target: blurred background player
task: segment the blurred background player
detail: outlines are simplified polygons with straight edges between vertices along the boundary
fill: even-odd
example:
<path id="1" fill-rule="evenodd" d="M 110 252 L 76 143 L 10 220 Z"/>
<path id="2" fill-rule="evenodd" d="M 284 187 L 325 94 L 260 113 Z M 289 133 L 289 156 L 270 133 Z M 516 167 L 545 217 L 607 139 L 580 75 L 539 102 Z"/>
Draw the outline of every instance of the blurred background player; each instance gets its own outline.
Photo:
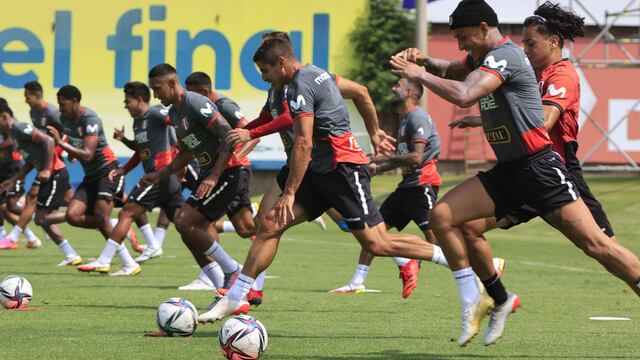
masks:
<path id="1" fill-rule="evenodd" d="M 43 228 L 49 236 L 64 253 L 64 259 L 57 266 L 78 265 L 82 261 L 80 257 L 65 238 L 57 224 L 65 221 L 65 215 L 61 212 L 54 212 L 60 205 L 64 204 L 67 191 L 70 187 L 69 182 L 69 176 L 64 163 L 54 151 L 54 140 L 43 131 L 29 124 L 19 122 L 13 118 L 13 113 L 8 106 L 0 105 L 0 129 L 11 132 L 12 138 L 16 141 L 19 148 L 24 157 L 25 165 L 15 174 L 0 185 L 3 191 L 11 189 L 16 182 L 35 168 L 38 172 L 37 176 L 32 185 L 30 191 L 36 194 L 37 200 L 35 222 Z M 32 214 L 25 211 L 20 216 L 15 228 L 25 228 L 26 224 L 32 219 Z M 18 236 L 13 232 L 6 238 L 17 245 Z"/>

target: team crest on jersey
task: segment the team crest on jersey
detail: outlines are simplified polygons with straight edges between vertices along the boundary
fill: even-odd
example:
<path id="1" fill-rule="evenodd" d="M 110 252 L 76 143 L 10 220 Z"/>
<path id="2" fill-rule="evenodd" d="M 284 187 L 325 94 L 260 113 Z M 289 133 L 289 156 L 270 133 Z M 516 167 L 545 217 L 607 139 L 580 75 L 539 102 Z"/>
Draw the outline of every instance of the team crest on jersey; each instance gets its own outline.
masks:
<path id="1" fill-rule="evenodd" d="M 183 129 L 188 130 L 189 128 L 189 123 L 187 117 L 185 117 L 181 119 L 181 122 Z"/>
<path id="2" fill-rule="evenodd" d="M 141 127 L 143 130 L 147 128 L 148 126 L 148 119 L 144 119 L 142 122 L 142 126 Z"/>

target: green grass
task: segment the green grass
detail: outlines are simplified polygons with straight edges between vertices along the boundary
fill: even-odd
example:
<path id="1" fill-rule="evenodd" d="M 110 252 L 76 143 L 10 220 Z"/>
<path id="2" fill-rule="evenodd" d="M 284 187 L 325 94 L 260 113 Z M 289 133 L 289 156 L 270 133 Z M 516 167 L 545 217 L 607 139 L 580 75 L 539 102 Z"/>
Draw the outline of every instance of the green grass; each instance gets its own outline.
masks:
<path id="1" fill-rule="evenodd" d="M 448 270 L 432 264 L 423 264 L 419 286 L 408 300 L 401 299 L 397 269 L 389 259 L 375 259 L 366 286 L 383 291 L 379 294 L 345 295 L 328 294 L 327 290 L 343 285 L 351 278 L 360 251 L 354 239 L 331 224 L 325 233 L 313 225 L 304 224 L 285 233 L 276 260 L 267 273 L 280 278 L 266 280 L 265 303 L 251 313 L 265 324 L 270 338 L 264 359 L 548 359 L 613 359 L 640 358 L 640 309 L 637 298 L 622 282 L 607 274 L 599 264 L 584 255 L 545 223 L 537 219 L 509 231 L 495 231 L 489 234 L 496 255 L 508 259 L 504 280 L 507 287 L 521 296 L 524 306 L 508 320 L 506 336 L 494 347 L 484 347 L 479 336 L 467 348 L 459 348 L 453 340 L 458 337 L 460 312 L 457 291 Z M 217 346 L 217 334 L 220 324 L 199 326 L 193 338 L 144 338 L 143 333 L 156 331 L 155 310 L 164 299 L 174 296 L 185 297 L 202 308 L 213 298 L 207 292 L 181 292 L 175 288 L 194 279 L 199 270 L 172 228 L 165 242 L 165 257 L 151 261 L 139 276 L 126 279 L 79 273 L 74 269 L 54 267 L 62 255 L 49 241 L 41 250 L 0 251 L 0 276 L 22 274 L 32 282 L 35 292 L 32 305 L 42 311 L 0 311 L 0 345 L 2 359 L 222 359 Z M 636 177 L 589 177 L 588 182 L 605 207 L 621 242 L 639 254 L 640 183 Z M 65 225 L 64 231 L 76 249 L 85 257 L 98 255 L 104 243 L 98 232 L 71 228 Z M 249 242 L 223 233 L 221 241 L 232 256 L 243 262 Z M 374 180 L 373 188 L 377 201 L 394 188 L 397 178 L 381 177 Z M 628 316 L 632 321 L 599 322 L 588 320 L 592 316 Z M 446 188 L 462 178 L 446 178 Z M 413 225 L 407 230 L 419 233 Z"/>

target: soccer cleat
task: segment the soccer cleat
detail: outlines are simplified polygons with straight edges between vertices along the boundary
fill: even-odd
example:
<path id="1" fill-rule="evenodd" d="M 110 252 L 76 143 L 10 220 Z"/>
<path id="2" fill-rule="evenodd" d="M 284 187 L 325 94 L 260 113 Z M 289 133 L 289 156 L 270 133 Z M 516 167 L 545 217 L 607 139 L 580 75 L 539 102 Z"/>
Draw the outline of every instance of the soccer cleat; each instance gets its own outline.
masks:
<path id="1" fill-rule="evenodd" d="M 16 249 L 18 246 L 17 242 L 14 242 L 12 241 L 7 237 L 6 236 L 0 240 L 0 249 L 6 249 L 4 250 L 11 249 Z"/>
<path id="2" fill-rule="evenodd" d="M 142 252 L 142 254 L 138 256 L 138 257 L 134 259 L 137 263 L 143 263 L 149 260 L 154 258 L 159 257 L 163 254 L 163 252 L 162 248 L 155 249 L 145 248 Z"/>
<path id="3" fill-rule="evenodd" d="M 41 248 L 43 244 L 42 245 L 42 241 L 38 238 L 36 237 L 33 239 L 28 241 L 25 247 L 28 249 L 32 249 Z"/>
<path id="4" fill-rule="evenodd" d="M 96 261 L 92 261 L 92 262 L 82 265 L 77 266 L 77 269 L 82 272 L 96 272 L 105 274 L 109 272 L 110 270 L 110 264 L 102 264 Z"/>
<path id="5" fill-rule="evenodd" d="M 326 225 L 321 215 L 315 219 L 311 221 L 314 224 L 318 225 L 323 231 L 327 229 Z"/>
<path id="6" fill-rule="evenodd" d="M 506 264 L 504 259 L 500 258 L 493 258 L 493 265 L 499 278 L 501 278 Z"/>
<path id="7" fill-rule="evenodd" d="M 484 337 L 484 345 L 487 346 L 494 344 L 497 340 L 501 338 L 503 334 L 507 317 L 512 313 L 515 313 L 521 304 L 520 298 L 516 294 L 508 293 L 508 299 L 503 305 L 495 306 L 491 312 L 489 322 Z"/>
<path id="8" fill-rule="evenodd" d="M 417 261 L 412 259 L 408 263 L 403 266 L 399 267 L 399 276 L 402 280 L 403 284 L 402 298 L 407 299 L 416 287 L 418 283 L 418 279 L 420 267 Z"/>
<path id="9" fill-rule="evenodd" d="M 82 260 L 83 259 L 79 256 L 77 256 L 75 257 L 70 259 L 66 259 L 61 262 L 57 265 L 58 267 L 69 266 L 76 266 L 81 264 Z"/>
<path id="10" fill-rule="evenodd" d="M 247 300 L 250 305 L 252 305 L 257 306 L 261 304 L 263 300 L 263 292 L 262 290 L 258 291 L 253 289 L 250 289 L 249 293 L 247 295 Z"/>
<path id="11" fill-rule="evenodd" d="M 217 289 L 212 285 L 198 278 L 190 283 L 186 285 L 178 287 L 178 290 L 201 291 L 212 291 Z"/>
<path id="12" fill-rule="evenodd" d="M 144 249 L 144 247 L 140 245 L 139 245 L 136 234 L 135 233 L 133 229 L 133 227 L 131 227 L 127 233 L 127 238 L 130 240 L 132 248 L 137 252 L 139 253 L 143 253 Z"/>
<path id="13" fill-rule="evenodd" d="M 476 303 L 475 303 L 469 308 L 464 311 L 462 315 L 462 319 L 461 334 L 458 340 L 458 344 L 462 347 L 466 346 L 477 334 L 479 330 L 479 326 L 483 319 L 492 308 L 494 303 L 492 298 L 487 295 L 483 288 Z"/>
<path id="14" fill-rule="evenodd" d="M 136 266 L 127 267 L 123 266 L 121 269 L 116 272 L 109 274 L 110 276 L 119 277 L 135 276 L 141 272 L 141 268 L 140 265 L 136 264 Z"/>
<path id="15" fill-rule="evenodd" d="M 237 270 L 233 272 L 229 273 L 224 273 L 224 279 L 222 288 L 225 289 L 229 289 L 230 287 L 241 273 L 242 269 L 242 265 L 238 264 L 237 263 L 238 267 Z"/>
<path id="16" fill-rule="evenodd" d="M 213 323 L 224 318 L 225 317 L 234 315 L 245 314 L 250 310 L 250 304 L 244 300 L 232 300 L 227 297 L 229 296 L 223 296 L 217 295 L 217 297 L 213 304 L 213 307 L 208 311 L 198 316 L 198 322 L 203 324 L 208 323 Z"/>
<path id="17" fill-rule="evenodd" d="M 337 288 L 338 289 L 329 290 L 330 293 L 335 294 L 360 294 L 365 293 L 367 292 L 367 288 L 362 284 L 347 284 L 347 285 Z"/>

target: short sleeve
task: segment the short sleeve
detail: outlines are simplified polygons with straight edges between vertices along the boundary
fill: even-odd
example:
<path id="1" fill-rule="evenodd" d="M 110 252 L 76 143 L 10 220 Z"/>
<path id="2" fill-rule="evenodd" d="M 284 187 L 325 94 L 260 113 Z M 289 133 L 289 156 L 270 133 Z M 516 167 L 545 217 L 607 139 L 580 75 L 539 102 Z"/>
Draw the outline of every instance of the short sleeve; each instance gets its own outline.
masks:
<path id="1" fill-rule="evenodd" d="M 293 86 L 289 87 L 287 98 L 289 101 L 289 106 L 292 117 L 294 121 L 302 117 L 314 117 L 314 100 L 315 98 L 311 84 L 308 83 L 302 80 L 295 80 Z"/>
<path id="2" fill-rule="evenodd" d="M 16 139 L 18 141 L 24 140 L 27 141 L 33 141 L 36 135 L 35 128 L 30 124 L 19 123 L 14 126 L 16 131 L 14 131 L 13 135 Z"/>
<path id="3" fill-rule="evenodd" d="M 97 116 L 93 115 L 92 115 L 85 117 L 84 128 L 85 132 L 84 133 L 84 137 L 94 137 L 99 136 L 101 129 L 101 124 L 100 120 Z"/>
<path id="4" fill-rule="evenodd" d="M 49 120 L 47 125 L 51 125 L 59 131 L 61 131 L 63 127 L 62 124 L 60 117 L 60 112 L 56 110 L 54 111 L 50 111 L 49 114 Z"/>
<path id="5" fill-rule="evenodd" d="M 241 111 L 239 105 L 230 99 L 224 98 L 219 100 L 216 104 L 220 112 L 224 118 L 228 121 L 232 128 L 237 128 L 240 121 L 244 119 L 244 115 Z"/>
<path id="6" fill-rule="evenodd" d="M 561 112 L 564 112 L 579 96 L 579 85 L 568 74 L 560 73 L 555 73 L 545 80 L 545 90 L 542 96 L 542 101 L 544 105 L 549 105 L 558 107 Z"/>
<path id="7" fill-rule="evenodd" d="M 410 132 L 410 143 L 427 143 L 430 134 L 430 130 L 429 121 L 424 114 L 412 112 L 409 117 L 408 121 L 408 125 Z"/>
<path id="8" fill-rule="evenodd" d="M 203 96 L 193 96 L 189 104 L 189 108 L 188 112 L 189 116 L 189 121 L 199 123 L 208 129 L 220 116 L 219 108 L 210 100 Z"/>
<path id="9" fill-rule="evenodd" d="M 501 46 L 490 51 L 484 59 L 480 67 L 480 69 L 494 75 L 504 82 L 508 80 L 515 72 L 518 66 L 522 66 L 520 59 L 513 58 L 512 52 L 507 48 Z"/>

